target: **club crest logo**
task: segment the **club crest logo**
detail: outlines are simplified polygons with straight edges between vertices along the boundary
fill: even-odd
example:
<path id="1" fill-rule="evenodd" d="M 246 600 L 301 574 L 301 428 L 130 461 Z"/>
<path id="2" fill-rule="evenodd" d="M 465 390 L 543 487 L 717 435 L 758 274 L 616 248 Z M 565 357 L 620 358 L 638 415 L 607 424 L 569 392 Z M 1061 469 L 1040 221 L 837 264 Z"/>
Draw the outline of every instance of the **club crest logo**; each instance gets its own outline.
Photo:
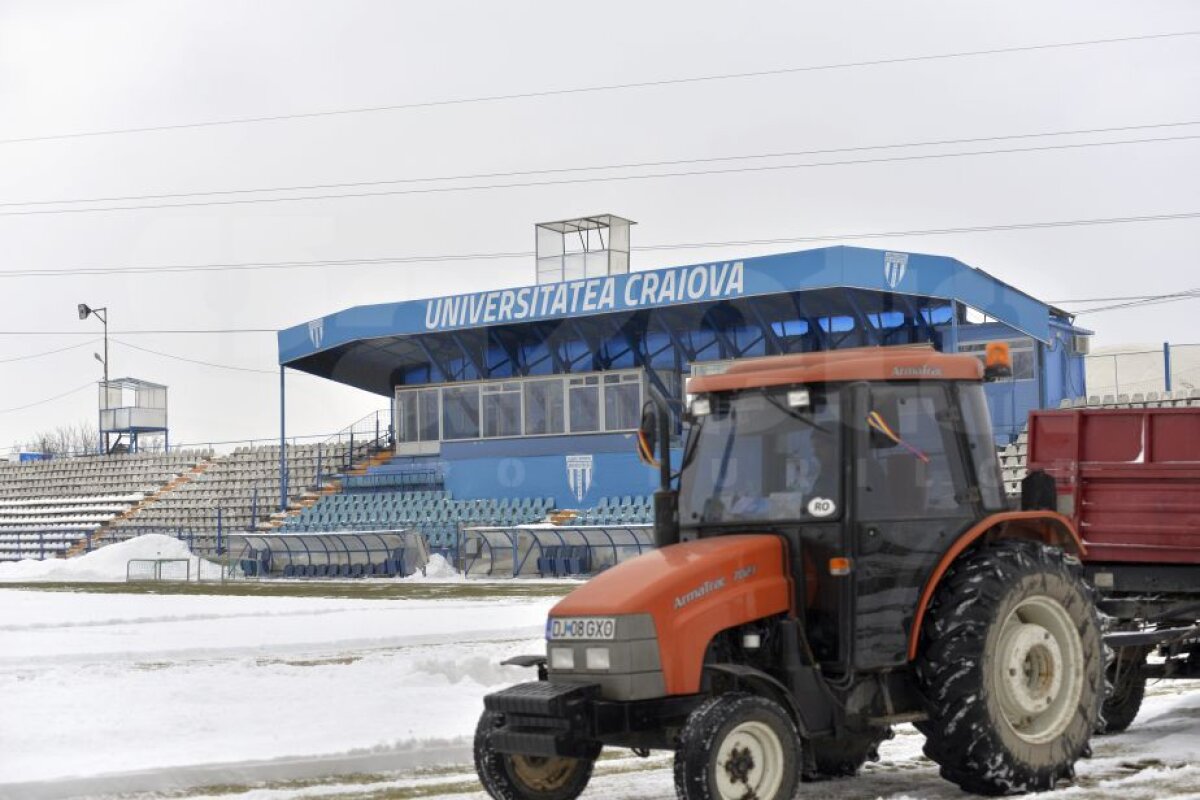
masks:
<path id="1" fill-rule="evenodd" d="M 308 331 L 310 340 L 314 348 L 320 348 L 323 340 L 324 324 L 324 319 L 311 320 L 308 324 Z"/>
<path id="2" fill-rule="evenodd" d="M 588 454 L 586 455 L 569 455 L 565 457 L 566 462 L 567 480 L 572 494 L 578 502 L 582 502 L 592 486 L 594 467 L 594 455 Z"/>
<path id="3" fill-rule="evenodd" d="M 906 253 L 886 252 L 884 256 L 884 275 L 887 283 L 890 288 L 895 289 L 903 279 L 906 273 L 909 255 Z"/>

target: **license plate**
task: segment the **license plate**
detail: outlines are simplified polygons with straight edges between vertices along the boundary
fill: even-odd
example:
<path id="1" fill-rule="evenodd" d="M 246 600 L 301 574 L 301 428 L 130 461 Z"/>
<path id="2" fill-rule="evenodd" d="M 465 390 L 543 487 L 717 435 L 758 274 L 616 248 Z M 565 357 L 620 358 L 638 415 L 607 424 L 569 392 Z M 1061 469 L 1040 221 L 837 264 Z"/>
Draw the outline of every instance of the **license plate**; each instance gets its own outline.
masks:
<path id="1" fill-rule="evenodd" d="M 547 620 L 547 639 L 555 641 L 580 640 L 611 640 L 615 638 L 615 618 L 556 618 L 552 617 Z"/>

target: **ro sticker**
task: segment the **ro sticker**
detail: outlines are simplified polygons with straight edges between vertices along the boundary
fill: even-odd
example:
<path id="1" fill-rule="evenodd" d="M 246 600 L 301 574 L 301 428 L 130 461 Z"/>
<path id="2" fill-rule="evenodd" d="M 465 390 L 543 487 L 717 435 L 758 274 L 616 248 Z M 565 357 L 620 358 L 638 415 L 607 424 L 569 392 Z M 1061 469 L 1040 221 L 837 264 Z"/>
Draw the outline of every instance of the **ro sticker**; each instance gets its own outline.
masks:
<path id="1" fill-rule="evenodd" d="M 817 497 L 809 501 L 807 505 L 807 511 L 810 516 L 820 518 L 828 517 L 836 513 L 836 504 L 832 499 Z"/>

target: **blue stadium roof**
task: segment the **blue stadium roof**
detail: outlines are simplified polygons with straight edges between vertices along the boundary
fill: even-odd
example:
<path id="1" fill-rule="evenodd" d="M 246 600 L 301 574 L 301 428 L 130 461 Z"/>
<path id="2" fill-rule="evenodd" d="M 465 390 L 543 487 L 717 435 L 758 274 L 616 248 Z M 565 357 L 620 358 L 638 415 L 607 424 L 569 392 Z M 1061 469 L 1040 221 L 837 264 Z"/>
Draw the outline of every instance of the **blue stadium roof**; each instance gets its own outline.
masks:
<path id="1" fill-rule="evenodd" d="M 937 324 L 948 323 L 965 305 L 1042 342 L 1050 340 L 1052 319 L 1069 324 L 1066 314 L 982 271 L 949 257 L 840 246 L 718 262 L 688 265 L 559 283 L 353 307 L 278 332 L 279 364 L 389 396 L 398 384 L 436 382 L 657 364 L 837 346 L 847 327 L 834 322 L 834 318 L 854 321 L 862 343 L 890 344 L 905 341 L 938 341 Z"/>

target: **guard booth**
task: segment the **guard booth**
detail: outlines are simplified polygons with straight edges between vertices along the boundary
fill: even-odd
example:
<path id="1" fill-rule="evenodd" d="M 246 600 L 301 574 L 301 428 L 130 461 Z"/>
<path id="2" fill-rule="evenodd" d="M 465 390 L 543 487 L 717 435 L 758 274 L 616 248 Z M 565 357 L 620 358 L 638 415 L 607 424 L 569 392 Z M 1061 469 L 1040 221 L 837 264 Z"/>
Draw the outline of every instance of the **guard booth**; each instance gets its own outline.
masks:
<path id="1" fill-rule="evenodd" d="M 168 388 L 164 385 L 133 378 L 121 378 L 99 382 L 99 417 L 100 445 L 104 453 L 112 453 L 115 449 L 138 453 L 141 438 L 147 436 L 163 436 L 163 451 L 169 449 L 169 439 L 167 409 Z"/>

